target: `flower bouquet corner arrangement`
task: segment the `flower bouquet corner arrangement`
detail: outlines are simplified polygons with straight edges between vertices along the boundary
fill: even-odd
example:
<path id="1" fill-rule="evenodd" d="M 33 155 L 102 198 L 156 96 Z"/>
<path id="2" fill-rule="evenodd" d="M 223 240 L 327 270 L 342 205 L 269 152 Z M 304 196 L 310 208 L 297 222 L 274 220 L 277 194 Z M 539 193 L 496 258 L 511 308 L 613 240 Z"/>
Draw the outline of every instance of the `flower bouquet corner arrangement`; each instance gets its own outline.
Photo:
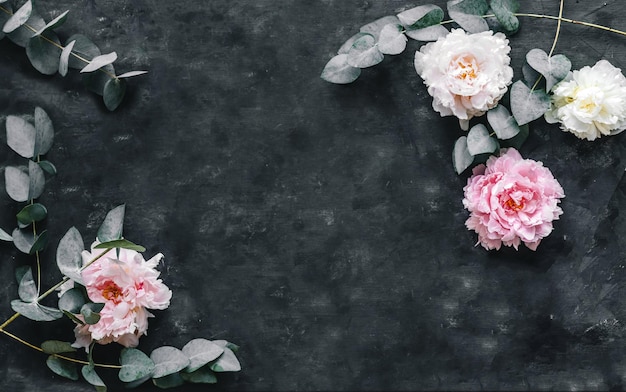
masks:
<path id="1" fill-rule="evenodd" d="M 432 108 L 442 116 L 453 116 L 458 119 L 460 136 L 456 139 L 451 156 L 453 169 L 459 175 L 471 172 L 464 193 L 463 205 L 470 213 L 465 226 L 478 234 L 477 244 L 488 250 L 509 246 L 517 249 L 522 244 L 535 251 L 542 240 L 553 231 L 553 223 L 563 212 L 559 205 L 566 192 L 543 163 L 522 157 L 523 146 L 531 131 L 532 122 L 542 119 L 549 124 L 559 124 L 559 129 L 587 142 L 618 134 L 626 128 L 626 79 L 621 71 L 604 58 L 575 70 L 566 54 L 555 54 L 562 23 L 569 23 L 603 30 L 610 34 L 626 35 L 622 30 L 564 17 L 565 1 L 559 1 L 559 16 L 520 12 L 520 3 L 515 0 L 452 0 L 446 2 L 447 20 L 445 10 L 435 4 L 426 4 L 406 9 L 395 15 L 385 16 L 361 27 L 360 31 L 348 39 L 328 62 L 321 73 L 321 79 L 334 84 L 349 84 L 358 79 L 364 69 L 377 65 L 388 55 L 397 55 L 407 50 L 410 38 L 418 43 L 413 58 L 416 75 L 421 78 L 432 100 Z M 519 69 L 522 79 L 514 80 L 515 73 L 510 58 L 511 44 L 523 18 L 538 18 L 556 22 L 554 41 L 549 49 L 535 48 L 528 51 Z M 523 6 L 531 8 L 533 4 L 527 1 Z"/>
<path id="2" fill-rule="evenodd" d="M 7 166 L 4 171 L 5 187 L 8 196 L 22 207 L 16 216 L 16 228 L 12 230 L 0 230 L 0 240 L 14 245 L 17 250 L 32 257 L 32 262 L 17 266 L 16 273 L 18 288 L 17 297 L 9 303 L 15 314 L 0 324 L 0 333 L 48 356 L 45 362 L 50 370 L 60 376 L 73 380 L 82 378 L 98 391 L 107 391 L 106 383 L 98 373 L 100 368 L 117 369 L 119 379 L 128 388 L 136 387 L 149 380 L 158 388 L 172 388 L 188 383 L 217 383 L 219 373 L 240 371 L 241 365 L 235 354 L 239 346 L 225 340 L 193 339 L 180 348 L 169 346 L 158 347 L 147 354 L 138 348 L 141 337 L 147 334 L 149 319 L 155 317 L 151 310 L 167 310 L 173 294 L 161 277 L 158 268 L 165 258 L 161 252 L 147 259 L 142 254 L 147 249 L 124 238 L 123 229 L 126 205 L 119 205 L 107 213 L 89 249 L 85 249 L 83 237 L 75 227 L 70 228 L 62 237 L 53 256 L 45 252 L 48 245 L 48 232 L 42 227 L 48 215 L 48 209 L 37 200 L 41 195 L 48 179 L 57 174 L 56 167 L 44 157 L 53 144 L 54 132 L 51 119 L 42 108 L 37 107 L 33 115 L 9 115 L 6 119 L 7 145 L 25 161 L 22 166 Z M 13 322 L 20 316 L 38 322 L 52 322 L 66 317 L 74 323 L 73 341 L 51 339 L 35 343 L 28 342 L 8 330 Z M 108 344 L 121 345 L 119 364 L 100 363 L 96 359 L 97 346 Z M 46 258 L 53 258 L 62 278 L 57 284 L 44 291 L 41 284 Z"/>

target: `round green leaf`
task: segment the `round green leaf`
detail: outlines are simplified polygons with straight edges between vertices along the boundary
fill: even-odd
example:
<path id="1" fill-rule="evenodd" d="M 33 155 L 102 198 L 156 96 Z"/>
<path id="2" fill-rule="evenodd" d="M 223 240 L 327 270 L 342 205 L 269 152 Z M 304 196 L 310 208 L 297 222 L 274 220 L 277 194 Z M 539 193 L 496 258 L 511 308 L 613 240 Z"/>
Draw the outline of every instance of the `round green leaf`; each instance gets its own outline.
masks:
<path id="1" fill-rule="evenodd" d="M 159 378 L 153 378 L 153 384 L 158 387 L 162 389 L 166 389 L 173 388 L 180 386 L 184 384 L 184 381 L 179 373 L 175 373 Z"/>
<path id="2" fill-rule="evenodd" d="M 54 137 L 54 129 L 51 120 L 46 112 L 41 107 L 36 107 L 34 112 L 36 136 L 33 156 L 45 155 L 50 149 L 52 145 Z"/>
<path id="3" fill-rule="evenodd" d="M 517 81 L 512 86 L 510 92 L 510 101 L 512 114 L 519 125 L 524 125 L 542 116 L 546 111 L 550 109 L 550 97 L 546 94 L 544 90 L 537 90 L 531 91 L 529 87 L 525 85 L 522 81 Z"/>
<path id="4" fill-rule="evenodd" d="M 101 392 L 99 391 L 106 392 L 106 387 L 103 381 L 96 372 L 93 365 L 85 365 L 80 369 L 84 379 L 90 384 L 96 387 L 97 392 Z"/>
<path id="5" fill-rule="evenodd" d="M 25 24 L 21 26 L 7 35 L 9 39 L 19 46 L 23 47 L 27 46 L 28 42 L 34 35 L 34 31 L 27 27 L 27 25 L 31 27 L 36 31 L 44 27 L 45 26 L 45 22 L 40 16 L 33 12 L 30 17 Z"/>
<path id="6" fill-rule="evenodd" d="M 78 372 L 76 364 L 63 360 L 51 354 L 46 361 L 48 368 L 58 375 L 72 380 L 76 382 L 79 378 Z"/>
<path id="7" fill-rule="evenodd" d="M 43 250 L 47 246 L 48 240 L 48 234 L 47 230 L 44 230 L 35 237 L 35 240 L 29 252 L 32 255 Z"/>
<path id="8" fill-rule="evenodd" d="M 361 73 L 361 69 L 348 64 L 347 60 L 348 56 L 347 54 L 338 54 L 329 61 L 322 72 L 321 77 L 322 79 L 335 84 L 347 84 L 352 82 L 358 78 Z"/>
<path id="9" fill-rule="evenodd" d="M 186 372 L 193 372 L 217 358 L 224 352 L 224 348 L 206 339 L 198 338 L 190 341 L 182 348 L 182 352 L 189 358 L 189 364 L 185 369 Z"/>
<path id="10" fill-rule="evenodd" d="M 491 8 L 498 21 L 505 31 L 510 34 L 517 32 L 519 28 L 519 20 L 514 14 L 519 7 L 517 0 L 491 0 L 490 5 Z"/>
<path id="11" fill-rule="evenodd" d="M 92 325 L 97 323 L 100 319 L 100 312 L 105 304 L 88 302 L 84 304 L 81 308 L 80 313 L 84 318 L 85 323 Z"/>
<path id="12" fill-rule="evenodd" d="M 58 319 L 62 317 L 63 313 L 57 309 L 41 305 L 36 302 L 24 302 L 20 300 L 12 300 L 11 305 L 12 309 L 27 318 L 36 321 L 53 321 Z"/>
<path id="13" fill-rule="evenodd" d="M 7 145 L 22 157 L 27 158 L 32 158 L 34 154 L 36 139 L 36 130 L 34 126 L 23 118 L 18 116 L 8 115 L 6 119 Z"/>
<path id="14" fill-rule="evenodd" d="M 10 242 L 14 241 L 13 240 L 12 236 L 8 233 L 0 228 L 0 240 Z"/>
<path id="15" fill-rule="evenodd" d="M 73 41 L 69 42 L 63 49 L 60 56 L 59 63 L 59 74 L 63 76 L 66 76 L 68 72 L 69 64 L 69 58 L 72 52 L 74 46 L 76 42 L 74 39 Z"/>
<path id="16" fill-rule="evenodd" d="M 149 73 L 147 72 L 149 71 L 145 71 L 141 70 L 143 71 L 133 71 L 127 72 L 117 76 L 118 79 L 128 78 L 137 76 L 145 74 Z"/>
<path id="17" fill-rule="evenodd" d="M 27 173 L 20 168 L 10 166 L 5 167 L 5 188 L 8 195 L 15 201 L 20 202 L 24 202 L 28 200 L 29 192 L 29 183 L 30 181 Z"/>
<path id="18" fill-rule="evenodd" d="M 124 79 L 114 78 L 110 78 L 105 84 L 103 92 L 103 99 L 106 106 L 108 110 L 113 111 L 120 105 L 124 97 L 126 90 L 126 82 Z"/>
<path id="19" fill-rule="evenodd" d="M 389 16 L 385 16 L 365 25 L 360 28 L 360 33 L 369 34 L 373 36 L 376 41 L 378 41 L 380 36 L 381 32 L 386 25 L 391 24 L 400 24 L 400 20 L 395 16 L 391 15 Z"/>
<path id="20" fill-rule="evenodd" d="M 32 12 L 32 4 L 31 0 L 28 0 L 14 13 L 4 25 L 2 29 L 3 33 L 10 33 L 26 23 L 30 17 Z"/>
<path id="21" fill-rule="evenodd" d="M 502 140 L 509 139 L 515 137 L 520 131 L 519 127 L 513 116 L 509 112 L 503 105 L 498 105 L 487 112 L 487 118 L 490 125 L 493 129 L 499 139 Z"/>
<path id="22" fill-rule="evenodd" d="M 42 28 L 36 32 L 36 35 L 40 35 L 46 31 L 51 30 L 60 26 L 65 23 L 69 10 L 67 10 L 48 23 Z"/>
<path id="23" fill-rule="evenodd" d="M 43 170 L 47 173 L 51 175 L 55 175 L 57 174 L 57 170 L 55 166 L 51 162 L 44 160 L 43 161 L 39 161 L 38 163 Z"/>
<path id="24" fill-rule="evenodd" d="M 38 198 L 43 192 L 45 184 L 45 177 L 44 173 L 42 169 L 35 161 L 29 160 L 28 172 L 29 182 L 29 192 L 28 199 L 30 200 Z"/>
<path id="25" fill-rule="evenodd" d="M 233 351 L 226 347 L 225 346 L 224 353 L 209 367 L 215 372 L 235 372 L 241 370 L 240 364 Z"/>
<path id="26" fill-rule="evenodd" d="M 56 253 L 56 259 L 57 265 L 61 273 L 66 276 L 79 283 L 82 283 L 81 269 L 83 264 L 81 253 L 85 249 L 82 237 L 75 227 L 71 227 L 62 238 L 59 243 Z"/>
<path id="27" fill-rule="evenodd" d="M 355 41 L 352 47 L 349 51 L 347 61 L 349 65 L 359 68 L 365 68 L 373 66 L 381 62 L 385 58 L 376 45 L 375 38 L 371 35 L 364 35 Z"/>
<path id="28" fill-rule="evenodd" d="M 408 29 L 420 29 L 440 24 L 439 23 L 443 20 L 444 14 L 443 10 L 439 7 L 435 5 L 430 4 L 415 7 L 408 10 L 404 11 L 397 15 L 402 25 L 403 25 Z"/>
<path id="29" fill-rule="evenodd" d="M 469 167 L 470 167 L 474 160 L 473 156 L 469 153 L 467 145 L 467 137 L 462 135 L 455 143 L 452 156 L 453 165 L 457 174 L 460 174 L 464 171 Z"/>
<path id="30" fill-rule="evenodd" d="M 217 383 L 217 378 L 214 372 L 210 368 L 209 366 L 204 366 L 190 373 L 180 373 L 181 377 L 187 382 L 192 383 L 197 383 L 212 384 Z"/>
<path id="31" fill-rule="evenodd" d="M 535 48 L 529 51 L 526 56 L 527 64 L 542 75 L 546 81 L 546 90 L 550 91 L 554 85 L 565 78 L 568 74 L 571 68 L 571 62 L 565 55 L 556 55 L 549 58 L 548 57 L 547 53 L 540 49 Z"/>
<path id="32" fill-rule="evenodd" d="M 101 68 L 101 72 L 95 72 L 87 73 L 83 74 L 83 82 L 86 88 L 91 91 L 99 95 L 103 95 L 105 86 L 108 81 L 115 75 L 115 71 L 114 66 L 110 64 Z"/>
<path id="33" fill-rule="evenodd" d="M 32 302 L 36 300 L 39 294 L 36 284 L 34 280 L 31 268 L 26 268 L 19 282 L 18 291 L 18 295 L 21 300 L 25 302 Z"/>
<path id="34" fill-rule="evenodd" d="M 61 52 L 59 48 L 47 41 L 44 37 L 60 45 L 60 41 L 54 32 L 50 31 L 40 35 L 36 35 L 29 40 L 26 46 L 26 54 L 34 68 L 44 75 L 53 75 L 58 71 L 59 61 Z"/>
<path id="35" fill-rule="evenodd" d="M 15 247 L 23 253 L 29 254 L 30 250 L 33 246 L 35 239 L 32 230 L 21 230 L 16 227 L 12 233 L 13 240 Z"/>
<path id="36" fill-rule="evenodd" d="M 401 53 L 406 49 L 407 39 L 403 32 L 404 30 L 400 24 L 388 24 L 381 31 L 378 43 L 378 48 L 382 54 L 396 55 Z"/>
<path id="37" fill-rule="evenodd" d="M 447 2 L 447 5 L 449 16 L 466 31 L 472 33 L 477 33 L 489 30 L 489 26 L 482 16 L 485 15 L 489 8 L 486 0 L 452 0 Z"/>
<path id="38" fill-rule="evenodd" d="M 46 218 L 47 214 L 47 210 L 45 206 L 39 203 L 34 203 L 26 206 L 16 215 L 18 222 L 22 223 L 27 225 L 33 222 L 37 222 L 41 221 Z"/>
<path id="39" fill-rule="evenodd" d="M 62 296 L 59 298 L 58 305 L 59 309 L 65 311 L 69 312 L 73 314 L 78 314 L 87 301 L 83 290 L 77 287 L 74 287 L 64 292 Z"/>
<path id="40" fill-rule="evenodd" d="M 4 1 L 0 1 L 0 3 L 3 3 L 2 7 L 9 12 L 0 12 L 0 26 L 4 26 L 4 25 L 9 19 L 13 13 L 11 5 L 5 2 L 8 0 L 2 0 Z M 4 38 L 5 34 L 0 28 L 0 40 Z"/>
<path id="41" fill-rule="evenodd" d="M 340 54 L 348 54 L 349 51 L 356 40 L 364 36 L 370 34 L 368 33 L 359 32 L 354 35 L 344 42 L 344 43 L 340 48 L 337 53 Z"/>
<path id="42" fill-rule="evenodd" d="M 490 136 L 487 128 L 482 124 L 477 124 L 471 128 L 467 136 L 467 140 L 468 152 L 473 156 L 481 154 L 490 154 L 496 151 L 498 147 L 496 140 Z"/>
<path id="43" fill-rule="evenodd" d="M 68 67 L 76 69 L 83 69 L 89 62 L 93 58 L 101 55 L 100 49 L 87 37 L 81 34 L 75 34 L 70 36 L 66 42 L 66 47 L 71 42 L 75 42 L 73 50 L 72 50 L 75 55 L 69 55 Z M 85 61 L 79 59 L 79 57 L 85 60 Z"/>
<path id="44" fill-rule="evenodd" d="M 153 378 L 159 378 L 179 372 L 188 366 L 190 362 L 189 358 L 180 350 L 174 347 L 168 346 L 164 346 L 156 349 L 150 354 L 150 358 L 155 364 L 155 368 L 153 372 Z"/>
<path id="45" fill-rule="evenodd" d="M 122 367 L 119 372 L 118 377 L 123 382 L 131 382 L 143 379 L 146 377 L 151 376 L 155 366 L 154 362 L 145 354 L 141 351 L 133 348 L 126 348 L 122 350 L 120 357 L 120 363 Z"/>
<path id="46" fill-rule="evenodd" d="M 70 345 L 72 343 L 55 340 L 44 341 L 41 345 L 41 348 L 44 353 L 51 354 L 67 353 L 71 352 L 75 352 L 77 350 Z"/>
<path id="47" fill-rule="evenodd" d="M 80 71 L 80 73 L 87 73 L 96 71 L 101 68 L 114 62 L 117 58 L 116 52 L 112 52 L 107 54 L 101 55 L 95 57 L 84 67 Z"/>
<path id="48" fill-rule="evenodd" d="M 99 228 L 97 234 L 97 239 L 101 242 L 106 242 L 121 239 L 122 237 L 124 216 L 125 214 L 125 205 L 123 204 L 114 208 L 107 213 L 103 222 Z"/>
<path id="49" fill-rule="evenodd" d="M 121 239 L 119 240 L 114 240 L 101 243 L 95 246 L 94 249 L 115 249 L 113 248 L 122 249 L 126 249 L 133 250 L 139 252 L 144 252 L 146 249 L 142 246 L 135 244 L 132 242 L 125 239 Z"/>

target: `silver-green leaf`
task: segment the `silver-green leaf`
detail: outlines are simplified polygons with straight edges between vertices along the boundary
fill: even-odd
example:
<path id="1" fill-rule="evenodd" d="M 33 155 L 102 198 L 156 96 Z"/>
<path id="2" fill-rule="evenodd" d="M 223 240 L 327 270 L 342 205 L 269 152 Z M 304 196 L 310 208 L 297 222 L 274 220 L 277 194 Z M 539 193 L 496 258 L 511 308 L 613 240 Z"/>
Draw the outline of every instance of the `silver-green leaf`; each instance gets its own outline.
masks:
<path id="1" fill-rule="evenodd" d="M 24 302 L 20 300 L 11 300 L 11 306 L 14 311 L 20 314 L 29 319 L 36 321 L 53 321 L 60 318 L 64 315 L 60 310 L 42 305 L 36 302 Z"/>
<path id="2" fill-rule="evenodd" d="M 66 42 L 66 47 L 70 42 L 75 41 L 75 44 L 73 50 L 74 55 L 69 56 L 68 67 L 76 69 L 82 69 L 93 58 L 101 55 L 101 51 L 96 44 L 92 42 L 89 38 L 81 34 L 75 34 L 70 36 Z"/>
<path id="3" fill-rule="evenodd" d="M 440 24 L 439 23 L 443 20 L 444 14 L 443 10 L 439 7 L 431 4 L 414 7 L 408 10 L 404 11 L 397 15 L 402 25 L 403 25 L 408 29 L 420 29 Z"/>
<path id="4" fill-rule="evenodd" d="M 455 143 L 452 156 L 453 165 L 457 174 L 460 174 L 473 164 L 474 157 L 468 152 L 467 140 L 467 136 L 461 136 Z"/>
<path id="5" fill-rule="evenodd" d="M 189 358 L 189 364 L 185 369 L 186 372 L 193 372 L 217 358 L 224 352 L 224 348 L 206 339 L 198 338 L 190 341 L 182 348 L 182 352 Z"/>
<path id="6" fill-rule="evenodd" d="M 112 52 L 107 54 L 97 56 L 92 59 L 87 66 L 83 67 L 80 71 L 80 73 L 87 73 L 96 71 L 101 68 L 114 62 L 117 58 L 116 52 Z"/>
<path id="7" fill-rule="evenodd" d="M 515 119 L 519 125 L 524 125 L 542 116 L 546 111 L 550 109 L 550 99 L 544 90 L 532 90 L 521 81 L 517 81 L 512 86 L 510 92 L 511 111 Z"/>
<path id="8" fill-rule="evenodd" d="M 93 365 L 85 365 L 80 369 L 84 379 L 90 384 L 96 387 L 96 391 L 101 392 L 106 392 L 107 388 L 103 381 L 96 372 Z"/>
<path id="9" fill-rule="evenodd" d="M 396 55 L 401 53 L 405 50 L 407 43 L 407 39 L 403 32 L 404 30 L 400 24 L 388 24 L 381 31 L 378 42 L 378 48 L 382 54 Z"/>
<path id="10" fill-rule="evenodd" d="M 14 241 L 11 235 L 2 229 L 0 227 L 0 240 L 10 242 Z"/>
<path id="11" fill-rule="evenodd" d="M 103 91 L 103 100 L 108 110 L 113 111 L 120 105 L 123 100 L 126 90 L 126 82 L 124 79 L 114 78 L 110 78 L 105 84 Z"/>
<path id="12" fill-rule="evenodd" d="M 217 378 L 214 372 L 210 368 L 210 366 L 204 366 L 194 371 L 189 373 L 180 373 L 181 377 L 187 382 L 192 383 L 196 383 L 213 384 L 217 383 Z"/>
<path id="13" fill-rule="evenodd" d="M 384 58 L 384 56 L 377 47 L 375 39 L 372 35 L 364 35 L 355 41 L 348 54 L 347 62 L 350 66 L 361 68 L 365 68 L 373 66 L 381 62 Z"/>
<path id="14" fill-rule="evenodd" d="M 61 51 L 56 45 L 50 43 L 49 40 L 60 46 L 60 42 L 55 32 L 50 31 L 40 35 L 33 36 L 28 42 L 26 46 L 26 54 L 32 65 L 39 72 L 46 75 L 52 75 L 57 73 Z"/>
<path id="15" fill-rule="evenodd" d="M 526 56 L 527 64 L 542 75 L 546 81 L 546 91 L 550 91 L 554 85 L 564 79 L 568 74 L 572 65 L 569 59 L 565 56 L 561 54 L 549 57 L 545 51 L 536 48 L 529 51 Z"/>
<path id="16" fill-rule="evenodd" d="M 101 242 L 106 242 L 114 240 L 117 240 L 122 238 L 124 216 L 125 214 L 125 205 L 123 204 L 114 208 L 107 213 L 103 222 L 99 228 L 97 234 L 97 239 Z"/>
<path id="17" fill-rule="evenodd" d="M 519 28 L 519 22 L 518 18 L 513 14 L 519 9 L 519 5 L 517 0 L 490 0 L 490 6 L 492 10 L 498 21 L 505 31 L 510 34 L 517 32 Z"/>
<path id="18" fill-rule="evenodd" d="M 33 9 L 31 0 L 28 0 L 14 13 L 4 25 L 2 31 L 5 33 L 10 33 L 26 23 L 30 17 Z"/>
<path id="19" fill-rule="evenodd" d="M 45 185 L 45 176 L 43 170 L 35 161 L 29 160 L 28 172 L 29 182 L 29 194 L 28 199 L 30 200 L 38 198 L 43 192 Z"/>
<path id="20" fill-rule="evenodd" d="M 68 72 L 69 64 L 69 59 L 76 41 L 74 40 L 70 42 L 63 48 L 63 49 L 60 56 L 59 63 L 59 74 L 63 76 L 66 76 Z"/>
<path id="21" fill-rule="evenodd" d="M 84 243 L 82 237 L 79 232 L 75 227 L 71 227 L 66 233 L 59 242 L 56 253 L 56 259 L 57 265 L 61 273 L 75 281 L 82 284 L 81 270 L 83 263 L 81 254 L 84 249 Z"/>
<path id="22" fill-rule="evenodd" d="M 53 143 L 54 135 L 54 130 L 52 122 L 47 113 L 41 107 L 36 107 L 34 112 L 36 136 L 33 156 L 45 155 L 50 149 Z"/>
<path id="23" fill-rule="evenodd" d="M 489 30 L 489 26 L 482 16 L 488 11 L 489 7 L 486 0 L 452 0 L 447 3 L 448 12 L 451 18 L 465 30 L 470 33 L 477 33 Z"/>
<path id="24" fill-rule="evenodd" d="M 469 153 L 474 156 L 482 154 L 490 154 L 496 151 L 498 147 L 498 145 L 495 139 L 489 135 L 488 129 L 482 124 L 477 124 L 470 129 L 467 138 L 467 144 Z"/>
<path id="25" fill-rule="evenodd" d="M 168 346 L 163 346 L 152 351 L 149 358 L 155 363 L 155 368 L 153 372 L 153 378 L 159 378 L 176 373 L 186 368 L 190 362 L 189 358 L 180 350 L 174 347 Z"/>
<path id="26" fill-rule="evenodd" d="M 54 340 L 48 340 L 41 343 L 41 348 L 44 353 L 51 354 L 67 353 L 71 352 L 75 352 L 77 350 L 71 346 L 71 343 L 62 341 Z"/>
<path id="27" fill-rule="evenodd" d="M 5 167 L 5 188 L 8 195 L 15 201 L 20 202 L 24 202 L 29 200 L 29 178 L 27 173 L 21 168 L 10 166 Z"/>
<path id="28" fill-rule="evenodd" d="M 381 32 L 386 25 L 391 24 L 398 24 L 401 22 L 396 16 L 390 15 L 378 19 L 361 27 L 360 29 L 360 33 L 369 34 L 373 36 L 376 41 L 378 41 L 380 36 Z"/>
<path id="29" fill-rule="evenodd" d="M 147 71 L 142 70 L 138 71 L 133 71 L 127 72 L 117 76 L 118 79 L 121 79 L 133 77 L 146 74 L 149 72 Z"/>
<path id="30" fill-rule="evenodd" d="M 76 364 L 61 359 L 54 355 L 50 355 L 46 360 L 46 364 L 48 368 L 58 375 L 69 379 L 75 381 L 79 380 L 79 376 Z"/>
<path id="31" fill-rule="evenodd" d="M 434 41 L 442 37 L 445 37 L 449 32 L 443 25 L 439 25 L 432 26 L 415 30 L 410 29 L 405 32 L 405 35 L 410 38 L 419 41 L 427 42 Z"/>
<path id="32" fill-rule="evenodd" d="M 521 131 L 514 117 L 511 115 L 506 107 L 500 104 L 487 112 L 487 120 L 499 139 L 502 140 L 513 138 Z"/>
<path id="33" fill-rule="evenodd" d="M 16 248 L 23 253 L 29 254 L 35 242 L 35 238 L 33 234 L 32 230 L 21 230 L 17 228 L 12 231 L 13 242 Z"/>
<path id="34" fill-rule="evenodd" d="M 62 296 L 60 297 L 58 302 L 58 306 L 60 310 L 69 312 L 73 314 L 79 314 L 82 308 L 87 301 L 87 299 L 82 289 L 77 287 L 74 287 L 64 292 Z"/>
<path id="35" fill-rule="evenodd" d="M 25 302 L 32 302 L 36 300 L 39 294 L 37 286 L 34 280 L 31 268 L 27 268 L 24 274 L 21 278 L 19 283 L 18 290 L 18 295 L 21 300 Z"/>
<path id="36" fill-rule="evenodd" d="M 69 10 L 67 10 L 48 23 L 42 28 L 38 30 L 35 34 L 36 36 L 41 34 L 47 31 L 58 27 L 65 23 Z"/>
<path id="37" fill-rule="evenodd" d="M 232 350 L 225 346 L 224 353 L 211 365 L 211 369 L 215 372 L 235 372 L 241 370 L 241 366 L 236 356 Z"/>
<path id="38" fill-rule="evenodd" d="M 352 82 L 358 78 L 361 73 L 361 69 L 356 67 L 349 65 L 347 60 L 348 56 L 347 54 L 338 54 L 331 59 L 326 65 L 321 74 L 321 78 L 326 81 L 337 84 L 347 84 Z"/>
<path id="39" fill-rule="evenodd" d="M 6 119 L 7 145 L 22 157 L 27 158 L 32 158 L 34 154 L 36 139 L 36 129 L 32 124 L 21 117 L 13 115 L 9 115 Z"/>
<path id="40" fill-rule="evenodd" d="M 120 363 L 122 367 L 119 372 L 118 377 L 123 382 L 132 382 L 143 379 L 147 376 L 151 376 L 154 370 L 155 366 L 154 362 L 145 354 L 141 351 L 133 348 L 126 348 L 122 350 L 120 357 Z"/>

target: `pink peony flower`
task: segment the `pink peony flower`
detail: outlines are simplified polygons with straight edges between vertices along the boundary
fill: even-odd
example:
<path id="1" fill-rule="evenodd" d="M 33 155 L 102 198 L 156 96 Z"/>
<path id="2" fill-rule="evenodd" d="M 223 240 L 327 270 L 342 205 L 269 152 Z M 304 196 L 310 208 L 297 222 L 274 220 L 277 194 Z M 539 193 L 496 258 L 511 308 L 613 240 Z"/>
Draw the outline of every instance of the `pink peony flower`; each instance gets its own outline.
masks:
<path id="1" fill-rule="evenodd" d="M 159 254 L 146 261 L 141 254 L 135 251 L 120 248 L 118 257 L 114 248 L 104 256 L 82 271 L 82 278 L 90 300 L 96 303 L 103 303 L 104 307 L 100 313 L 100 319 L 95 325 L 80 325 L 75 328 L 76 341 L 74 347 L 88 347 L 93 339 L 101 344 L 116 342 L 127 347 L 137 347 L 139 337 L 146 334 L 148 326 L 148 318 L 154 316 L 146 309 L 166 309 L 169 305 L 172 293 L 168 288 L 158 277 L 160 273 L 155 268 L 164 255 Z M 84 264 L 96 257 L 102 250 L 92 248 L 98 243 L 93 243 L 91 252 L 84 251 L 82 255 Z"/>
<path id="2" fill-rule="evenodd" d="M 477 166 L 464 189 L 463 205 L 471 213 L 466 222 L 467 228 L 478 232 L 478 242 L 486 249 L 499 249 L 502 244 L 517 249 L 521 241 L 531 250 L 535 250 L 542 239 L 549 235 L 553 229 L 552 222 L 562 214 L 561 208 L 557 205 L 564 196 L 564 191 L 550 171 L 539 162 L 528 159 L 523 159 L 516 149 L 503 149 L 499 157 L 491 156 L 485 165 Z"/>
<path id="3" fill-rule="evenodd" d="M 480 116 L 497 105 L 506 92 L 513 76 L 513 71 L 510 64 L 508 39 L 501 33 L 494 33 L 490 31 L 470 35 L 459 29 L 453 29 L 448 35 L 421 47 L 415 54 L 414 64 L 417 72 L 428 87 L 428 92 L 433 98 L 432 107 L 443 116 L 455 115 L 459 120 L 465 130 L 471 117 Z"/>

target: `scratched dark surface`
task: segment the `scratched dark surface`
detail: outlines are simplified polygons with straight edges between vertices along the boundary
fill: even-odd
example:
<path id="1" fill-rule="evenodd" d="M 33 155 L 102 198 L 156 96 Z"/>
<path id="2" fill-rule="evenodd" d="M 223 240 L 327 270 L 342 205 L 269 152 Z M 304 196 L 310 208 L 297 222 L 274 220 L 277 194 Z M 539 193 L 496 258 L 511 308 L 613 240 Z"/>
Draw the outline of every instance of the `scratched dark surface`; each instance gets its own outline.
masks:
<path id="1" fill-rule="evenodd" d="M 175 294 L 169 310 L 157 312 L 139 346 L 147 352 L 161 345 L 181 346 L 195 337 L 227 339 L 240 345 L 241 373 L 220 374 L 217 386 L 185 387 L 178 390 L 618 390 L 626 388 L 626 269 L 626 219 L 622 211 L 626 206 L 626 134 L 589 143 L 537 120 L 522 154 L 548 165 L 565 190 L 564 214 L 538 250 L 488 252 L 475 246 L 475 234 L 465 230 L 461 198 L 466 176 L 456 176 L 449 161 L 454 140 L 462 134 L 452 119 L 439 117 L 413 67 L 413 53 L 420 45 L 412 40 L 406 52 L 364 72 L 358 81 L 348 86 L 330 85 L 318 76 L 340 45 L 365 23 L 423 2 L 346 0 L 274 1 L 39 0 L 37 7 L 47 21 L 69 8 L 69 21 L 57 31 L 63 39 L 76 32 L 87 35 L 106 52 L 118 52 L 117 73 L 146 68 L 150 74 L 130 80 L 127 99 L 115 113 L 107 112 L 99 97 L 84 89 L 75 70 L 67 78 L 42 76 L 30 66 L 24 51 L 6 39 L 0 41 L 0 115 L 28 113 L 40 105 L 52 116 L 57 138 L 48 156 L 60 173 L 48 183 L 40 201 L 48 207 L 51 244 L 42 257 L 46 288 L 60 279 L 53 260 L 57 241 L 73 225 L 89 244 L 108 208 L 127 203 L 126 237 L 147 247 L 147 254 L 165 253 L 162 277 Z M 45 367 L 45 356 L 0 335 L 0 391 L 90 391 L 89 384 L 60 379 Z M 567 54 L 577 69 L 603 58 L 626 69 L 626 37 L 565 23 L 556 52 Z M 565 1 L 565 17 L 626 29 L 624 0 Z M 535 47 L 549 51 L 557 23 L 523 17 L 521 31 L 511 39 L 512 64 L 518 76 L 525 52 Z M 13 273 L 15 266 L 33 261 L 1 243 L 0 278 L 0 319 L 11 316 L 9 301 L 17 296 Z M 72 340 L 72 322 L 36 323 L 20 318 L 6 329 L 36 344 L 47 339 Z M 11 229 L 19 206 L 2 193 L 0 197 L 0 228 Z M 523 2 L 521 11 L 557 15 L 557 0 Z M 99 362 L 116 363 L 119 347 L 98 347 L 95 356 Z M 114 371 L 101 371 L 112 391 L 122 390 Z M 7 146 L 0 147 L 2 167 L 15 161 Z M 147 382 L 140 391 L 157 389 Z"/>

